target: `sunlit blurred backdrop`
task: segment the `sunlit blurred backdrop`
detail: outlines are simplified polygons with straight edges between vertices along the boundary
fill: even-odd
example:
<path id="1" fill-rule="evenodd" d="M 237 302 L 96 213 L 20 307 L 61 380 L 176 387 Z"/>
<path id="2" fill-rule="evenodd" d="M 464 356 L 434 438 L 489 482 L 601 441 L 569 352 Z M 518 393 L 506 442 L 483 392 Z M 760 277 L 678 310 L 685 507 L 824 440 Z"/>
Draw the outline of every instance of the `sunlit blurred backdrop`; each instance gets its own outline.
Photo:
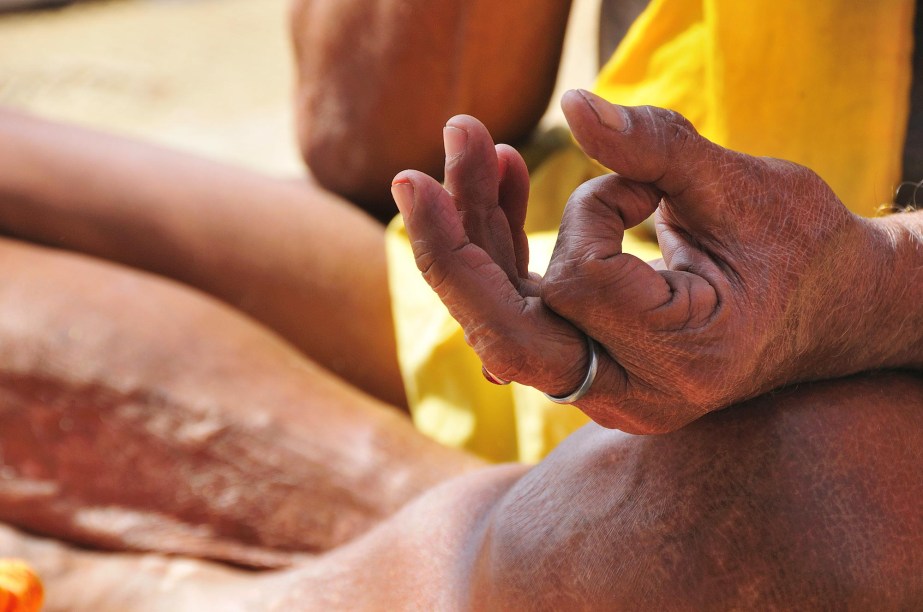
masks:
<path id="1" fill-rule="evenodd" d="M 287 28 L 288 0 L 85 0 L 51 8 L 0 13 L 0 105 L 31 111 L 44 117 L 80 123 L 202 154 L 212 159 L 230 162 L 278 175 L 298 175 L 302 168 L 294 137 L 291 86 L 293 71 Z M 557 95 L 568 87 L 590 85 L 595 72 L 596 42 L 595 22 L 600 0 L 575 0 Z M 546 124 L 561 120 L 554 101 L 546 118 Z M 0 8 L 26 3 L 30 0 L 0 0 Z"/>

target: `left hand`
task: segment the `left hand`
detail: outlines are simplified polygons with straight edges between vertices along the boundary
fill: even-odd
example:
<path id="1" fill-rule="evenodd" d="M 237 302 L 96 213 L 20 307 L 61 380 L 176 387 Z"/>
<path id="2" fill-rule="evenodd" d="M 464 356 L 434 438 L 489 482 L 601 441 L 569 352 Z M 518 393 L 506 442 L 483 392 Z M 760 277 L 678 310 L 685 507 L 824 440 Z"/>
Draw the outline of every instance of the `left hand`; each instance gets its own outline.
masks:
<path id="1" fill-rule="evenodd" d="M 530 179 L 524 162 L 517 152 L 507 145 L 495 146 L 485 127 L 471 116 L 456 116 L 448 122 L 443 134 L 446 142 L 445 187 L 421 171 L 403 171 L 392 181 L 392 191 L 406 223 L 418 269 L 465 331 L 465 336 L 488 370 L 498 377 L 562 395 L 570 392 L 568 380 L 582 377 L 588 365 L 585 337 L 579 330 L 549 310 L 538 296 L 540 277 L 528 273 L 528 244 L 523 230 Z"/>

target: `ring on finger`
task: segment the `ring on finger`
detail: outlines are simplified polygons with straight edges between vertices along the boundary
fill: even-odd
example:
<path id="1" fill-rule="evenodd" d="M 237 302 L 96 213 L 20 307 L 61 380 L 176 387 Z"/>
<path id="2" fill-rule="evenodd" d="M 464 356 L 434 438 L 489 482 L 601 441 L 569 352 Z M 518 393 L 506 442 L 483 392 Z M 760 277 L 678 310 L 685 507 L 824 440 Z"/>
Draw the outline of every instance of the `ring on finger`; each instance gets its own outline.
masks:
<path id="1" fill-rule="evenodd" d="M 563 396 L 555 396 L 544 392 L 545 397 L 554 403 L 563 404 L 571 404 L 579 400 L 588 393 L 595 379 L 598 369 L 598 350 L 595 342 L 591 337 L 586 336 L 588 351 L 589 349 L 589 364 L 587 372 L 583 380 L 574 392 Z"/>

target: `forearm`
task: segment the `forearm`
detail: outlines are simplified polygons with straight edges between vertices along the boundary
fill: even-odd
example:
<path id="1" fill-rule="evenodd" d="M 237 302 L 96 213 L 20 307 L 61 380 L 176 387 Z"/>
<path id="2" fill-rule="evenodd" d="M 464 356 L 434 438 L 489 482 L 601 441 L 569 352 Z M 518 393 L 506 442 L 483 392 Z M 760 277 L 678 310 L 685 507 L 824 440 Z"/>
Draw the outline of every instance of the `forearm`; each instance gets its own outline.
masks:
<path id="1" fill-rule="evenodd" d="M 410 166 L 439 174 L 442 156 L 441 127 L 450 116 L 462 112 L 480 117 L 499 141 L 517 141 L 529 132 L 544 112 L 554 83 L 570 0 L 515 1 L 496 3 L 485 0 L 410 0 L 351 0 L 340 2 L 306 0 L 296 3 L 292 24 L 299 69 L 298 88 L 299 136 L 303 154 L 321 184 L 356 201 L 390 203 L 386 190 L 394 173 Z"/>
<path id="2" fill-rule="evenodd" d="M 276 330 L 304 352 L 370 392 L 398 405 L 404 402 L 397 369 L 386 281 L 382 227 L 356 208 L 305 181 L 281 181 L 173 151 L 0 110 L 0 234 L 86 253 L 170 277 L 205 291 L 245 311 Z M 356 355 L 344 356 L 344 347 L 356 346 Z"/>

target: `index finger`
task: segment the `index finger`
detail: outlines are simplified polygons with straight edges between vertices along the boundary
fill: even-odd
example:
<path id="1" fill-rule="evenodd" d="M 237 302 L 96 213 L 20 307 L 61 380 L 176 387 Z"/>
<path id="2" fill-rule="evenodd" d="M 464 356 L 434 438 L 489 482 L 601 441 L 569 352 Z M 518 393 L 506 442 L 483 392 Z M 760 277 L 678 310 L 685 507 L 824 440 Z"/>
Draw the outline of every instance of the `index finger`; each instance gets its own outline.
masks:
<path id="1" fill-rule="evenodd" d="M 690 122 L 676 112 L 654 107 L 628 107 L 612 104 L 588 91 L 568 91 L 562 99 L 562 107 L 574 136 L 586 153 L 620 175 L 631 180 L 652 185 L 664 193 L 674 214 L 699 226 L 722 225 L 726 216 L 722 210 L 723 194 L 720 186 L 725 183 L 729 169 L 736 165 L 736 154 L 717 145 L 700 136 Z"/>
<path id="2" fill-rule="evenodd" d="M 404 219 L 417 265 L 426 280 L 464 330 L 466 338 L 487 369 L 501 378 L 536 387 L 552 394 L 568 393 L 566 386 L 581 366 L 574 356 L 586 352 L 581 334 L 569 324 L 547 311 L 538 297 L 522 297 L 505 273 L 483 249 L 469 240 L 451 195 L 431 177 L 415 171 L 404 171 L 394 178 L 392 190 Z"/>

